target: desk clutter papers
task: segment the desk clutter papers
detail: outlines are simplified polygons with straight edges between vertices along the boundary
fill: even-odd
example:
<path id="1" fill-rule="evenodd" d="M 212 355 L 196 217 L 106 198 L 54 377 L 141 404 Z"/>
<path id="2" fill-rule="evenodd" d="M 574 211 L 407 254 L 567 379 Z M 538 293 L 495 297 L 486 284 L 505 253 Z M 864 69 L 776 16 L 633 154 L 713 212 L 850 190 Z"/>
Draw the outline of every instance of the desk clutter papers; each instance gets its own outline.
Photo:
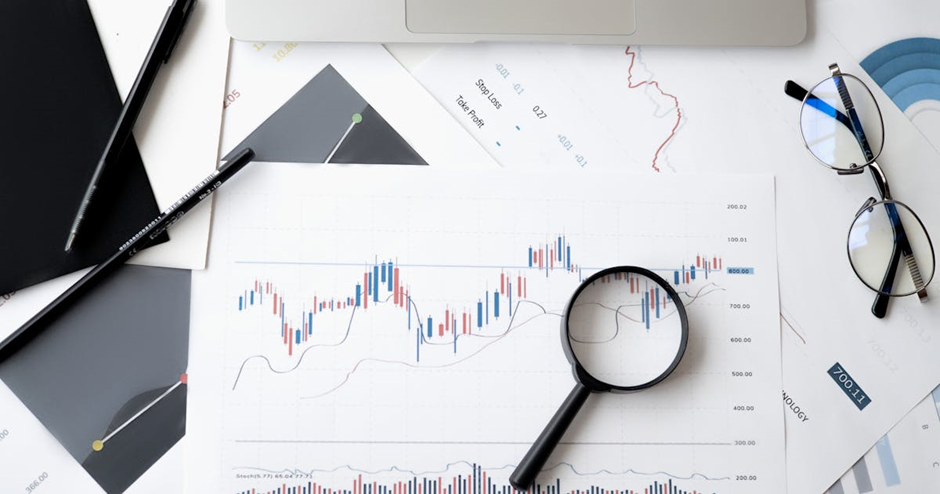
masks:
<path id="1" fill-rule="evenodd" d="M 218 193 L 208 270 L 194 273 L 189 451 L 199 466 L 188 470 L 187 489 L 223 492 L 267 492 L 281 488 L 394 492 L 506 492 L 509 474 L 572 386 L 571 368 L 559 343 L 559 313 L 581 280 L 605 266 L 646 265 L 675 285 L 689 311 L 690 335 L 687 353 L 675 373 L 656 387 L 633 394 L 593 394 L 537 481 L 541 488 L 566 493 L 596 489 L 640 492 L 785 493 L 783 411 L 779 405 L 780 355 L 774 228 L 773 179 L 767 176 L 661 176 L 570 172 L 454 171 L 431 167 L 316 168 L 299 162 L 253 166 Z M 748 237 L 747 243 L 728 243 L 728 236 Z"/>
<path id="2" fill-rule="evenodd" d="M 151 213 L 143 215 L 132 225 L 124 237 L 117 238 L 105 249 L 108 254 L 200 180 L 211 173 L 217 163 L 221 116 L 229 38 L 225 30 L 220 0 L 203 0 L 198 3 L 173 57 L 171 67 L 160 74 L 139 119 L 134 132 L 156 201 Z M 164 15 L 168 2 L 129 3 L 111 0 L 89 0 L 89 5 L 119 93 L 126 96 Z M 171 241 L 135 256 L 135 263 L 184 268 L 204 268 L 212 205 L 206 204 L 189 214 L 186 221 L 174 227 Z M 60 275 L 44 283 L 4 294 L 0 306 L 0 340 L 11 333 L 76 281 L 86 270 Z M 62 240 L 54 242 L 56 251 L 60 253 Z M 95 154 L 88 165 L 92 168 L 99 155 Z M 69 227 L 67 222 L 63 227 L 66 236 Z M 68 210 L 65 216 L 74 215 L 74 210 Z"/>
<path id="3" fill-rule="evenodd" d="M 220 1 L 205 0 L 198 3 L 183 38 L 175 51 L 171 69 L 160 73 L 135 129 L 135 134 L 158 207 L 163 210 L 216 167 L 221 114 L 221 96 L 224 92 L 226 61 L 229 39 L 224 27 Z M 135 4 L 110 0 L 90 0 L 89 4 L 119 92 L 126 96 L 167 6 L 161 2 Z M 211 206 L 207 204 L 189 214 L 187 220 L 174 228 L 172 241 L 136 256 L 134 261 L 152 265 L 186 268 L 202 268 L 205 264 Z M 61 274 L 56 280 L 4 295 L 4 303 L 0 305 L 0 337 L 5 337 L 57 296 L 81 276 L 77 273 Z M 152 214 L 142 216 L 125 237 L 115 240 L 108 253 L 156 216 L 158 209 L 154 208 Z"/>
<path id="4" fill-rule="evenodd" d="M 558 163 L 567 168 L 609 168 L 657 172 L 767 172 L 777 176 L 779 259 L 783 335 L 784 385 L 782 399 L 794 405 L 786 408 L 788 485 L 791 492 L 824 492 L 940 381 L 940 362 L 934 328 L 940 320 L 940 306 L 911 299 L 893 300 L 887 319 L 878 320 L 869 313 L 874 294 L 856 280 L 845 254 L 846 233 L 861 202 L 876 193 L 868 177 L 840 177 L 816 163 L 801 143 L 798 124 L 799 104 L 783 94 L 783 83 L 789 78 L 808 86 L 828 76 L 827 67 L 832 61 L 876 87 L 827 30 L 821 30 L 804 43 L 790 49 L 584 47 L 495 45 L 479 47 L 448 46 L 419 68 L 416 76 L 503 166 L 509 168 Z M 940 217 L 934 207 L 934 184 L 940 183 L 939 155 L 895 106 L 879 94 L 887 134 L 885 149 L 879 160 L 891 180 L 893 193 L 924 214 L 922 219 L 930 232 L 940 232 Z M 838 363 L 872 399 L 860 410 L 827 372 Z M 487 123 L 481 128 L 469 120 L 458 96 Z M 497 109 L 489 96 L 496 94 L 501 106 Z M 932 285 L 931 298 L 940 295 Z"/>

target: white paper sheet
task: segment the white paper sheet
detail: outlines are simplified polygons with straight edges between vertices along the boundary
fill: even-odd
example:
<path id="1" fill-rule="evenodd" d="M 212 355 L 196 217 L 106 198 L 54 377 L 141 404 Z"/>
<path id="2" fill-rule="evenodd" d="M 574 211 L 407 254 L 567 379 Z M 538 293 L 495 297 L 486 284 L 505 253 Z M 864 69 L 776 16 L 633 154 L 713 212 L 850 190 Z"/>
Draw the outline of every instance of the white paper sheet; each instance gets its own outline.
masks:
<path id="1" fill-rule="evenodd" d="M 497 63 L 517 75 L 516 61 L 527 62 L 526 90 L 541 95 L 538 104 L 551 115 L 556 104 L 564 108 L 577 101 L 583 114 L 593 114 L 593 122 L 582 121 L 573 127 L 579 138 L 570 152 L 559 148 L 553 134 L 573 135 L 565 117 L 540 139 L 511 141 L 524 148 L 505 160 L 488 147 L 504 166 L 539 164 L 543 161 L 515 159 L 547 152 L 553 157 L 578 152 L 606 157 L 588 165 L 607 168 L 651 169 L 653 161 L 649 145 L 624 146 L 606 138 L 581 144 L 580 136 L 615 136 L 623 142 L 638 128 L 658 128 L 658 120 L 678 116 L 666 103 L 654 109 L 636 95 L 667 103 L 660 91 L 675 96 L 682 116 L 675 134 L 659 156 L 665 172 L 771 172 L 777 175 L 779 245 L 789 484 L 792 493 L 823 492 L 940 381 L 940 362 L 935 357 L 940 306 L 910 298 L 893 301 L 887 318 L 878 321 L 869 311 L 874 296 L 853 274 L 844 250 L 850 222 L 863 201 L 876 192 L 868 176 L 841 177 L 817 164 L 801 143 L 798 122 L 800 103 L 784 95 L 783 85 L 790 78 L 808 87 L 828 76 L 827 66 L 834 61 L 875 87 L 826 29 L 815 29 L 803 45 L 785 49 L 662 48 L 505 46 L 472 52 L 462 47 L 446 48 L 420 68 L 419 79 L 451 110 L 454 93 L 466 91 L 480 78 L 496 81 Z M 894 197 L 914 207 L 935 237 L 940 234 L 940 219 L 934 206 L 940 157 L 890 101 L 879 96 L 888 137 L 880 162 L 889 177 Z M 860 411 L 826 372 L 839 362 L 872 398 L 871 404 Z M 517 119 L 490 111 L 488 125 L 498 129 L 500 138 L 510 142 Z M 512 90 L 512 80 L 491 83 L 502 95 Z M 930 287 L 931 299 L 939 296 L 936 282 Z M 619 152 L 631 154 L 633 161 L 621 157 Z M 483 102 L 477 93 L 473 104 Z"/>
<path id="2" fill-rule="evenodd" d="M 473 493 L 504 488 L 509 473 L 573 385 L 571 369 L 561 350 L 557 315 L 581 278 L 605 265 L 646 265 L 677 284 L 690 315 L 690 348 L 676 374 L 654 388 L 629 395 L 593 395 L 538 481 L 562 492 L 596 487 L 641 492 L 655 484 L 708 493 L 785 493 L 780 375 L 772 178 L 736 176 L 655 177 L 618 174 L 487 172 L 444 173 L 434 169 L 317 169 L 305 164 L 269 164 L 248 169 L 218 196 L 208 271 L 194 272 L 193 329 L 189 418 L 190 453 L 203 460 L 186 485 L 192 491 L 265 492 L 284 486 L 347 489 L 365 485 L 390 487 L 398 482 L 443 481 L 442 491 L 470 475 Z M 528 265 L 529 247 L 548 263 Z M 685 277 L 698 264 L 697 279 Z M 378 282 L 388 262 L 387 282 Z"/>
<path id="3" fill-rule="evenodd" d="M 74 492 L 95 493 L 104 492 L 97 484 L 42 425 L 4 383 L 0 380 L 0 491 L 7 492 L 45 493 L 50 492 Z"/>
<path id="4" fill-rule="evenodd" d="M 88 268 L 27 288 L 0 296 L 0 340 L 4 339 L 57 297 L 92 268 Z"/>

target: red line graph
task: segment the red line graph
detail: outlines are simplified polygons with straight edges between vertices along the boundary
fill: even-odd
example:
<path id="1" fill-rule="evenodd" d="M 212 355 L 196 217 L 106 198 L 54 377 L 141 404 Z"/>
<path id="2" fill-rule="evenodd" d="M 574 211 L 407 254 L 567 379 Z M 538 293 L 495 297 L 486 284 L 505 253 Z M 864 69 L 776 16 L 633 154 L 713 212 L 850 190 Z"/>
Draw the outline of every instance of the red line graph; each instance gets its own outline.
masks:
<path id="1" fill-rule="evenodd" d="M 634 64 L 636 60 L 636 52 L 632 51 L 630 46 L 626 46 L 625 54 L 631 57 L 630 64 L 628 70 L 628 88 L 635 89 L 647 85 L 654 87 L 665 97 L 669 98 L 674 102 L 674 106 L 676 110 L 676 119 L 668 137 L 662 142 L 655 152 L 652 164 L 653 169 L 658 172 L 662 171 L 657 164 L 660 154 L 666 146 L 674 137 L 682 119 L 682 111 L 678 99 L 675 95 L 666 92 L 660 87 L 659 82 L 653 79 L 636 83 L 632 82 Z"/>

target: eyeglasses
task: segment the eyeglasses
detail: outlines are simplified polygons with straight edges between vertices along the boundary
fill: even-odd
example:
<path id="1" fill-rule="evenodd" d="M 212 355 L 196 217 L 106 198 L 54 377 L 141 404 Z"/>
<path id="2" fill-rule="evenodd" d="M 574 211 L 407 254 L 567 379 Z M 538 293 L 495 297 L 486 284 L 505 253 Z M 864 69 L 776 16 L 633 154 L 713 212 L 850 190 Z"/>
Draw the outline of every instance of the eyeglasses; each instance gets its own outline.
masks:
<path id="1" fill-rule="evenodd" d="M 855 76 L 842 73 L 836 63 L 829 66 L 831 75 L 808 91 L 791 80 L 786 82 L 785 93 L 801 102 L 800 127 L 805 146 L 818 161 L 841 175 L 862 174 L 867 167 L 882 199 L 869 198 L 857 212 L 848 233 L 847 252 L 853 271 L 863 283 L 877 293 L 871 312 L 877 317 L 884 318 L 890 297 L 917 294 L 921 302 L 928 300 L 926 288 L 935 272 L 935 255 L 929 235 L 919 217 L 906 205 L 892 198 L 885 174 L 876 161 L 882 150 L 884 142 L 884 127 L 881 113 L 873 94 L 865 84 Z M 899 269 L 902 259 L 906 265 Z"/>

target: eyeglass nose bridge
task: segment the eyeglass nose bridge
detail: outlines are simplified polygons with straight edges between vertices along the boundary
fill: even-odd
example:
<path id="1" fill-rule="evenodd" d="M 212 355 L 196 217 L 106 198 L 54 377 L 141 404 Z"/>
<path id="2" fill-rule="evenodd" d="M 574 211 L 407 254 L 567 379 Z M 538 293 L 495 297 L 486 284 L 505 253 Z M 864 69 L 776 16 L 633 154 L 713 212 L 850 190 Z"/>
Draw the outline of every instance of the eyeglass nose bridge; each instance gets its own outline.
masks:
<path id="1" fill-rule="evenodd" d="M 873 205 L 878 201 L 873 197 L 869 197 L 861 207 L 860 207 L 855 216 L 857 217 L 862 214 L 867 209 L 869 213 L 873 211 Z"/>
<path id="2" fill-rule="evenodd" d="M 865 168 L 859 167 L 856 163 L 852 163 L 849 169 L 836 169 L 838 175 L 854 175 L 863 173 L 864 169 Z"/>

